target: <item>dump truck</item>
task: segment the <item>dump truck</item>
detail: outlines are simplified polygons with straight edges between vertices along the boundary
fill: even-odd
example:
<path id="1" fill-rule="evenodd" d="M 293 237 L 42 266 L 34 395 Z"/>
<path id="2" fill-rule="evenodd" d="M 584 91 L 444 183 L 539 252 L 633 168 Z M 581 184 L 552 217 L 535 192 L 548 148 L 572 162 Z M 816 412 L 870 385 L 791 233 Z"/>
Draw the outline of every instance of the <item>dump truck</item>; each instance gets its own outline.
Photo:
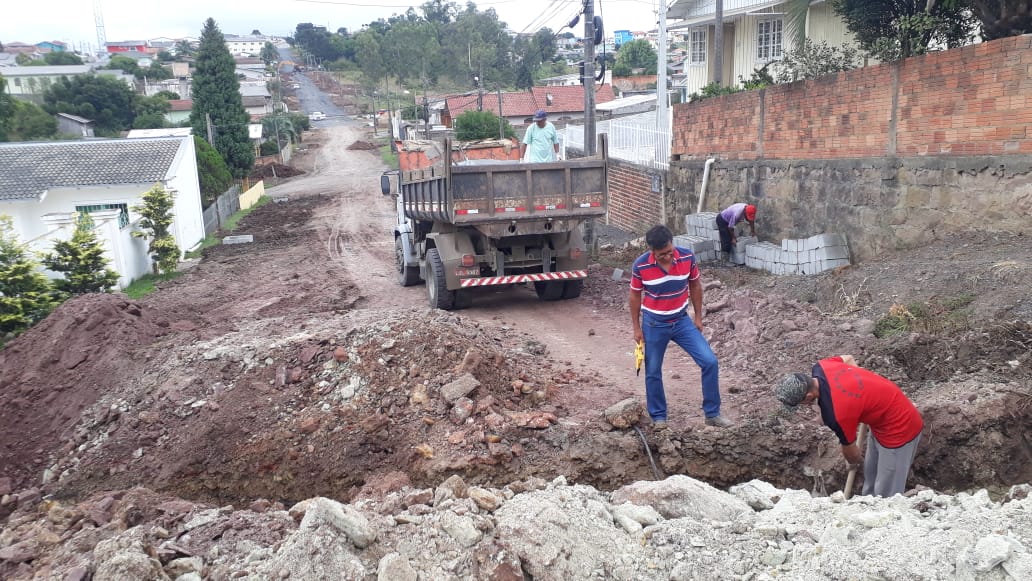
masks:
<path id="1" fill-rule="evenodd" d="M 601 136 L 597 156 L 545 163 L 524 163 L 519 160 L 519 144 L 514 139 L 472 143 L 424 141 L 398 142 L 399 170 L 381 175 L 381 189 L 385 195 L 392 195 L 391 174 L 397 174 L 397 220 L 394 230 L 397 279 L 403 287 L 425 282 L 431 307 L 446 310 L 469 308 L 476 288 L 532 284 L 539 298 L 548 301 L 578 298 L 587 273 L 590 245 L 585 235 L 586 221 L 606 215 L 608 194 L 606 140 Z"/>

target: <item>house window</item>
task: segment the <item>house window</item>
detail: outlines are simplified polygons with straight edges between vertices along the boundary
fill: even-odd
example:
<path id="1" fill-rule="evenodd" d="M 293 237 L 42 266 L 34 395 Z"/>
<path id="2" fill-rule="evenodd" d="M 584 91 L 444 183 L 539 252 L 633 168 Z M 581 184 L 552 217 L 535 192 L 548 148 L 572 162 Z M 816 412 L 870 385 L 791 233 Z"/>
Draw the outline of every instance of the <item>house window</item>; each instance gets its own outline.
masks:
<path id="1" fill-rule="evenodd" d="M 81 206 L 76 206 L 76 212 L 79 213 L 83 212 L 88 213 L 105 210 L 120 210 L 118 220 L 120 228 L 126 228 L 129 224 L 128 205 L 124 203 L 121 204 L 100 204 Z"/>
<path id="2" fill-rule="evenodd" d="M 705 64 L 706 58 L 707 30 L 703 29 L 696 29 L 691 31 L 689 41 L 690 58 L 689 63 L 693 65 L 700 64 Z"/>
<path id="3" fill-rule="evenodd" d="M 14 86 L 19 87 L 21 87 L 21 78 L 14 77 L 16 78 L 13 79 L 14 83 Z"/>
<path id="4" fill-rule="evenodd" d="M 758 21 L 757 52 L 757 59 L 761 61 L 777 60 L 782 58 L 782 54 L 783 46 L 782 41 L 783 21 L 780 19 Z"/>

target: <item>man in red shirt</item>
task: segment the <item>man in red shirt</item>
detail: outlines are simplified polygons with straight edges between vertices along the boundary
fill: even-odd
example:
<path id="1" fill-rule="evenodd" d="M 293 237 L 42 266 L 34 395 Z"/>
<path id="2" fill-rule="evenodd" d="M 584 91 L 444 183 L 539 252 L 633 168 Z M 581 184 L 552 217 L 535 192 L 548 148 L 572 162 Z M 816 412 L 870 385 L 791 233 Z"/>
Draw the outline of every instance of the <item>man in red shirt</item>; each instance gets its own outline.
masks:
<path id="1" fill-rule="evenodd" d="M 664 225 L 656 225 L 647 232 L 645 238 L 650 250 L 642 255 L 633 263 L 629 297 L 629 303 L 634 341 L 639 344 L 644 343 L 646 375 L 646 403 L 656 431 L 667 428 L 667 409 L 662 374 L 662 365 L 668 343 L 672 340 L 688 353 L 699 366 L 702 374 L 703 409 L 706 425 L 723 428 L 734 424 L 720 413 L 719 372 L 718 360 L 702 334 L 702 316 L 703 290 L 696 259 L 691 250 L 674 246 L 672 232 Z M 687 314 L 690 301 L 694 315 L 694 319 Z"/>
<path id="2" fill-rule="evenodd" d="M 915 406 L 893 382 L 873 372 L 858 367 L 850 355 L 823 358 L 813 367 L 810 377 L 802 373 L 795 373 L 785 376 L 775 388 L 775 394 L 786 407 L 793 410 L 801 403 L 811 403 L 817 400 L 823 422 L 836 433 L 842 446 L 842 452 L 849 465 L 860 465 L 861 455 L 855 438 L 860 423 L 868 424 L 870 430 L 864 462 L 864 481 L 862 494 L 887 497 L 905 492 L 907 478 L 923 429 L 923 420 Z"/>

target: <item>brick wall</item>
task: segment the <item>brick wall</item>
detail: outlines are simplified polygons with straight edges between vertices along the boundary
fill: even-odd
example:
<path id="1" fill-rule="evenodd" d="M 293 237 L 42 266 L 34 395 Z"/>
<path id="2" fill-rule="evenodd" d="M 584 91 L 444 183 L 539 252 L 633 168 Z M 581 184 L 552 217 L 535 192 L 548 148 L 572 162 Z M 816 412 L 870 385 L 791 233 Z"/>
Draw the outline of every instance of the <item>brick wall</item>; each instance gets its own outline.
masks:
<path id="1" fill-rule="evenodd" d="M 859 69 L 818 79 L 777 86 L 674 106 L 673 159 L 697 159 L 715 156 L 724 159 L 825 159 L 894 156 L 1032 154 L 1032 35 L 1024 35 Z"/>
<path id="2" fill-rule="evenodd" d="M 991 230 L 1032 233 L 1032 60 L 1032 35 L 1024 35 L 852 71 L 816 80 L 783 85 L 675 106 L 670 187 L 665 202 L 666 223 L 673 227 L 697 206 L 705 159 L 715 157 L 703 210 L 716 211 L 736 202 L 755 203 L 759 209 L 757 228 L 761 240 L 807 237 L 827 231 L 846 234 L 853 256 L 863 261 L 885 250 L 913 247 L 964 230 Z"/>
<path id="3" fill-rule="evenodd" d="M 639 233 L 643 233 L 651 226 L 662 222 L 663 191 L 665 183 L 665 172 L 651 170 L 626 162 L 610 158 L 608 168 L 609 204 L 608 223 L 623 230 Z M 658 192 L 652 192 L 655 178 L 658 178 Z"/>

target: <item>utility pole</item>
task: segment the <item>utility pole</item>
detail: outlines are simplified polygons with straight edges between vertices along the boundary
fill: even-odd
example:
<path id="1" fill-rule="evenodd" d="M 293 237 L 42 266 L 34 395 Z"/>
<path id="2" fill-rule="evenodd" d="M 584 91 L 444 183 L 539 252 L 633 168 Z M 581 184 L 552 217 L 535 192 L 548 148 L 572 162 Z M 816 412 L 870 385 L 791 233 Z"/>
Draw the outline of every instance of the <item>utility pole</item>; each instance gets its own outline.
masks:
<path id="1" fill-rule="evenodd" d="M 505 119 L 503 109 L 503 104 L 501 87 L 499 85 L 497 92 L 498 99 L 499 133 L 499 139 L 505 139 L 504 125 Z"/>
<path id="2" fill-rule="evenodd" d="M 213 128 L 211 120 L 210 113 L 205 113 L 206 126 L 207 130 L 207 134 L 209 145 L 212 145 L 214 148 L 213 135 Z"/>
<path id="3" fill-rule="evenodd" d="M 581 81 L 584 88 L 584 112 L 585 116 L 584 133 L 584 141 L 585 155 L 589 157 L 596 153 L 595 75 L 594 69 L 595 51 L 594 0 L 584 0 L 584 17 L 585 21 L 584 38 L 584 76 Z"/>
<path id="4" fill-rule="evenodd" d="M 667 55 L 666 0 L 660 0 L 658 49 L 657 86 L 657 106 L 656 113 L 657 133 L 659 137 L 665 134 L 669 126 L 668 118 L 669 114 L 669 109 L 667 83 Z"/>
<path id="5" fill-rule="evenodd" d="M 715 0 L 714 47 L 714 72 L 713 81 L 718 87 L 723 86 L 723 67 L 722 63 L 723 59 L 723 0 Z"/>

